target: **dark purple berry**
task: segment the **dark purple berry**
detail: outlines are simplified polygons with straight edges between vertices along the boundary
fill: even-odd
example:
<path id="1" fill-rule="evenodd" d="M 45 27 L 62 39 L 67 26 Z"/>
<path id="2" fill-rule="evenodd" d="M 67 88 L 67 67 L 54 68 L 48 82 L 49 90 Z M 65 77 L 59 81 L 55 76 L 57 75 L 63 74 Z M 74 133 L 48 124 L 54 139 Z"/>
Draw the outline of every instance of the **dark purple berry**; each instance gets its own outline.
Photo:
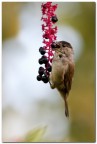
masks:
<path id="1" fill-rule="evenodd" d="M 38 64 L 43 64 L 43 59 L 41 57 L 38 62 L 40 63 Z"/>
<path id="2" fill-rule="evenodd" d="M 42 47 L 41 48 L 40 46 L 39 51 L 43 56 L 46 52 L 45 49 Z"/>
<path id="3" fill-rule="evenodd" d="M 42 49 L 43 51 L 43 47 L 40 47 L 39 49 L 39 53 Z"/>
<path id="4" fill-rule="evenodd" d="M 44 10 L 46 7 L 45 3 L 43 6 Z"/>
<path id="5" fill-rule="evenodd" d="M 45 64 L 48 63 L 48 59 L 46 58 L 44 58 L 43 61 Z"/>
<path id="6" fill-rule="evenodd" d="M 42 54 L 40 55 L 44 55 L 46 53 L 43 49 L 40 53 Z"/>
<path id="7" fill-rule="evenodd" d="M 48 60 L 46 56 L 42 56 L 43 62 L 45 64 L 49 63 L 48 62 Z"/>
<path id="8" fill-rule="evenodd" d="M 52 16 L 52 20 L 51 18 L 52 22 L 57 22 L 58 20 L 56 16 Z"/>
<path id="9" fill-rule="evenodd" d="M 50 64 L 49 66 L 48 64 L 47 69 L 50 73 L 52 69 L 51 65 Z"/>
<path id="10" fill-rule="evenodd" d="M 44 33 L 43 38 L 48 39 L 49 38 L 49 34 L 45 34 Z"/>
<path id="11" fill-rule="evenodd" d="M 38 73 L 41 75 L 45 74 L 44 73 L 44 68 L 42 67 L 40 67 Z"/>
<path id="12" fill-rule="evenodd" d="M 57 46 L 55 42 L 54 41 L 51 45 L 52 49 L 55 48 L 57 48 Z"/>
<path id="13" fill-rule="evenodd" d="M 42 76 L 42 80 L 44 83 L 48 83 L 49 79 L 47 76 Z"/>
<path id="14" fill-rule="evenodd" d="M 39 70 L 44 70 L 44 68 L 43 67 L 39 67 Z"/>
<path id="15" fill-rule="evenodd" d="M 38 82 L 39 81 L 43 80 L 42 79 L 42 78 L 39 74 L 37 77 Z"/>

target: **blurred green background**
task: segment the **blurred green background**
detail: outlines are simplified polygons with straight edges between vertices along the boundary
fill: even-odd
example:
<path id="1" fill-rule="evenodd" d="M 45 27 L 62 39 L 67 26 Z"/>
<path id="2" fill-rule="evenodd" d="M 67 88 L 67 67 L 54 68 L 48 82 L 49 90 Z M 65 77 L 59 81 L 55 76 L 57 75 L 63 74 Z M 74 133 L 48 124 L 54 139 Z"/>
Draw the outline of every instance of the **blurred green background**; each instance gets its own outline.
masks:
<path id="1" fill-rule="evenodd" d="M 95 142 L 96 128 L 96 120 L 95 122 L 96 116 L 95 112 L 96 110 L 96 97 L 95 99 L 96 93 L 96 87 L 95 89 L 96 81 L 96 71 L 95 67 L 96 61 L 95 63 L 96 55 L 95 49 L 96 45 L 95 42 L 96 42 L 95 38 L 96 24 L 95 20 L 96 10 L 96 3 L 94 2 L 80 2 L 80 6 L 82 10 L 82 12 L 78 15 L 72 18 L 68 17 L 64 17 L 64 13 L 60 19 L 60 23 L 70 25 L 80 32 L 84 40 L 84 48 L 83 52 L 81 56 L 76 63 L 74 80 L 73 82 L 72 89 L 72 93 L 68 100 L 70 109 L 71 117 L 71 128 L 70 132 L 71 138 L 71 142 Z M 3 41 L 7 39 L 16 35 L 19 29 L 18 20 L 18 15 L 23 3 L 19 2 L 3 2 L 2 5 L 2 39 Z"/>

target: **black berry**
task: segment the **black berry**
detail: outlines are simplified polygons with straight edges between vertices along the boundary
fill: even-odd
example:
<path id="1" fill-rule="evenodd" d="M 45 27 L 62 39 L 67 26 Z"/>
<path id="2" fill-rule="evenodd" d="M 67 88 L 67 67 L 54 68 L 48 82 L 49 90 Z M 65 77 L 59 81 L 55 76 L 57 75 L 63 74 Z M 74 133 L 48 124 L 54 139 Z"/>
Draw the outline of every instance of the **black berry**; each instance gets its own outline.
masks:
<path id="1" fill-rule="evenodd" d="M 43 62 L 45 64 L 49 63 L 48 62 L 48 60 L 46 56 L 42 56 Z"/>
<path id="2" fill-rule="evenodd" d="M 52 22 L 57 22 L 58 20 L 56 16 L 52 16 L 52 20 L 51 18 Z"/>
<path id="3" fill-rule="evenodd" d="M 44 83 L 48 83 L 49 79 L 47 76 L 42 76 L 42 80 Z"/>
<path id="4" fill-rule="evenodd" d="M 54 41 L 51 45 L 52 48 L 57 48 L 57 46 L 55 42 Z"/>
<path id="5" fill-rule="evenodd" d="M 39 70 L 44 70 L 44 68 L 43 67 L 39 67 Z"/>
<path id="6" fill-rule="evenodd" d="M 49 37 L 49 35 L 47 34 L 45 34 L 42 36 L 46 39 L 50 38 Z"/>
<path id="7" fill-rule="evenodd" d="M 43 6 L 44 10 L 46 7 L 45 3 Z"/>
<path id="8" fill-rule="evenodd" d="M 46 52 L 45 49 L 42 47 L 41 48 L 40 46 L 39 51 L 43 56 Z"/>
<path id="9" fill-rule="evenodd" d="M 50 73 L 52 69 L 51 65 L 50 64 L 49 66 L 48 64 L 47 69 Z"/>
<path id="10" fill-rule="evenodd" d="M 43 64 L 43 59 L 41 57 L 38 62 L 40 63 L 38 64 Z"/>
<path id="11" fill-rule="evenodd" d="M 38 82 L 39 81 L 43 80 L 42 79 L 42 78 L 39 74 L 37 77 Z"/>
<path id="12" fill-rule="evenodd" d="M 40 67 L 38 73 L 41 75 L 45 74 L 44 73 L 44 68 L 42 67 Z"/>

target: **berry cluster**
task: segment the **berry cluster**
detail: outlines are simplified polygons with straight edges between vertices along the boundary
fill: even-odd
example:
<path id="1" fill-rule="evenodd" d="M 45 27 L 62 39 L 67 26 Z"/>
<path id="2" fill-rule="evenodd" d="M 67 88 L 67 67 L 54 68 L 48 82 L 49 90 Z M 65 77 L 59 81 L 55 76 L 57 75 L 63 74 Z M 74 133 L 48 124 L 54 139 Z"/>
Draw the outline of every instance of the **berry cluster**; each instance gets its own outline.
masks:
<path id="1" fill-rule="evenodd" d="M 42 28 L 43 33 L 42 38 L 43 36 L 43 42 L 44 46 L 39 48 L 39 51 L 42 56 L 38 61 L 40 65 L 44 64 L 45 66 L 45 68 L 41 67 L 39 67 L 39 72 L 38 70 L 39 75 L 37 76 L 37 80 L 40 81 L 42 80 L 44 83 L 48 83 L 49 79 L 50 71 L 51 73 L 52 68 L 51 63 L 52 65 L 53 52 L 51 47 L 52 43 L 56 40 L 57 26 L 54 26 L 54 25 L 58 20 L 56 14 L 55 16 L 55 11 L 57 8 L 57 4 L 53 5 L 52 6 L 52 2 L 45 2 L 47 3 L 43 3 L 41 6 L 42 12 L 42 16 L 41 20 L 43 21 Z"/>

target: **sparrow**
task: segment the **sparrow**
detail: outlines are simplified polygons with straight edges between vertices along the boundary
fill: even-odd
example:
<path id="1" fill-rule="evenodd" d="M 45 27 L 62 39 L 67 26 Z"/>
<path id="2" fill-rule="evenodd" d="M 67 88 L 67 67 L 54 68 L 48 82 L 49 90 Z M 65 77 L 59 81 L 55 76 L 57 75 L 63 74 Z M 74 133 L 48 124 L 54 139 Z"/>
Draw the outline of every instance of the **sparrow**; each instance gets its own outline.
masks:
<path id="1" fill-rule="evenodd" d="M 57 41 L 59 42 L 55 42 L 51 45 L 53 52 L 54 50 L 54 54 L 52 62 L 52 70 L 50 74 L 49 80 L 50 86 L 53 90 L 55 88 L 57 89 L 64 100 L 65 106 L 65 113 L 66 117 L 69 117 L 69 111 L 68 107 L 67 98 L 71 89 L 73 76 L 74 76 L 74 69 L 75 65 L 74 60 L 74 53 L 73 48 L 70 43 L 69 43 L 65 41 Z"/>

